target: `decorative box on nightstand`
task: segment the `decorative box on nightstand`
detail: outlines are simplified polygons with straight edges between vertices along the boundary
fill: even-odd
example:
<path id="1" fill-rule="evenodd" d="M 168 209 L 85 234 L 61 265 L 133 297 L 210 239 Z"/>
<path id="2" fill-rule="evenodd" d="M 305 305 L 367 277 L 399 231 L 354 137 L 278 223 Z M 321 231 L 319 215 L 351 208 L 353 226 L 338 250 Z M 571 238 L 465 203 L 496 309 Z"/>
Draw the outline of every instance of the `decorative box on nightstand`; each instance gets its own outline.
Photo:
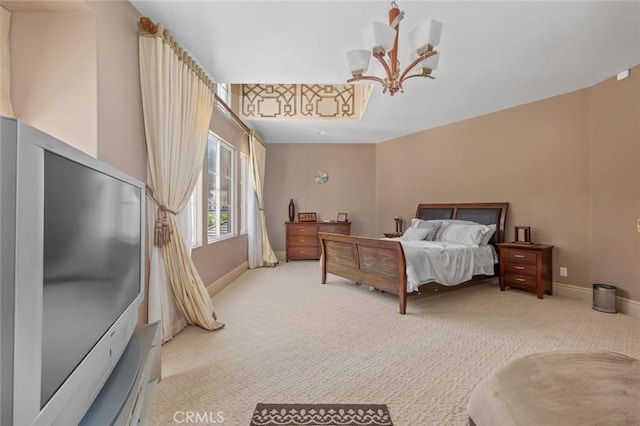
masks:
<path id="1" fill-rule="evenodd" d="M 536 293 L 538 298 L 542 300 L 544 292 L 552 296 L 552 252 L 553 246 L 549 245 L 532 243 L 498 243 L 500 264 L 500 274 L 499 279 L 500 289 L 504 291 L 506 287 L 518 288 Z"/>
<path id="2" fill-rule="evenodd" d="M 384 237 L 389 238 L 395 238 L 400 237 L 404 234 L 401 232 L 386 232 L 388 233 L 383 233 Z"/>

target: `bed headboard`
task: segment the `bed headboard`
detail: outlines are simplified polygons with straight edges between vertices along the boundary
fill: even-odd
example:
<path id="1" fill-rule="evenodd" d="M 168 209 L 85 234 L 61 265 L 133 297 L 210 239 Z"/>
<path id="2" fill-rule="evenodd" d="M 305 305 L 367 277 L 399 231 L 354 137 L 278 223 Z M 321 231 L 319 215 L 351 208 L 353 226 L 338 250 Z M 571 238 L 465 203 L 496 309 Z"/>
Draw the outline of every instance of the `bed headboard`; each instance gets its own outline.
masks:
<path id="1" fill-rule="evenodd" d="M 438 204 L 419 204 L 417 208 L 415 217 L 423 220 L 442 219 L 455 219 L 472 221 L 486 225 L 492 224 L 496 224 L 497 230 L 490 242 L 492 244 L 504 242 L 506 218 L 508 203 L 440 203 Z"/>

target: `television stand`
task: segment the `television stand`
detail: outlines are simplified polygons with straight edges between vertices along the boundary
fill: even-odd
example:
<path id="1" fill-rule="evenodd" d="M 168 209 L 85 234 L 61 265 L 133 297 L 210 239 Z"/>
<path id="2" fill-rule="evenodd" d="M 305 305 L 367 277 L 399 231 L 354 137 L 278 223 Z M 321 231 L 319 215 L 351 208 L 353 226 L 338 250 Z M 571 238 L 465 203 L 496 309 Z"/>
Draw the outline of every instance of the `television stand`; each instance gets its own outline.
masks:
<path id="1" fill-rule="evenodd" d="M 81 426 L 98 425 L 144 425 L 148 423 L 153 393 L 159 380 L 159 372 L 154 372 L 154 364 L 159 361 L 159 322 L 151 324 L 138 325 L 135 330 L 120 359 L 98 395 L 80 423 Z"/>

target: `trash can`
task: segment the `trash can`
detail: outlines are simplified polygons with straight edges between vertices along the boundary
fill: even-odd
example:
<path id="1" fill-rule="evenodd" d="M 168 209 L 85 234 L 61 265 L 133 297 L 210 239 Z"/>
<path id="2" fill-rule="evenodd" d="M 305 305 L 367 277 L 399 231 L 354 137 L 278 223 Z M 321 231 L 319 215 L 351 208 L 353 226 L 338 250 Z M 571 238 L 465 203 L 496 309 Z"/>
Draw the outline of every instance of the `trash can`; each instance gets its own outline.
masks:
<path id="1" fill-rule="evenodd" d="M 593 309 L 601 312 L 610 313 L 617 313 L 616 304 L 616 293 L 617 287 L 612 285 L 604 284 L 598 284 L 593 284 Z"/>

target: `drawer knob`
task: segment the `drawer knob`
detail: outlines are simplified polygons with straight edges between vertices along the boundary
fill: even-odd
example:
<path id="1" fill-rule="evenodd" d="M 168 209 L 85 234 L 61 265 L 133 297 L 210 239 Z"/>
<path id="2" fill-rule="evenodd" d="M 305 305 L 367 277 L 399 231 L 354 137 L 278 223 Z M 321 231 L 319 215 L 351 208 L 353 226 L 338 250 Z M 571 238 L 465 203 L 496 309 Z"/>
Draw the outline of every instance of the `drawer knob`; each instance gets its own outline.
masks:
<path id="1" fill-rule="evenodd" d="M 524 258 L 524 255 L 515 254 L 514 257 L 519 258 Z"/>
<path id="2" fill-rule="evenodd" d="M 515 278 L 516 281 L 523 282 L 525 281 L 525 279 L 519 278 Z"/>
<path id="3" fill-rule="evenodd" d="M 526 268 L 522 266 L 516 266 L 514 268 L 519 270 L 523 270 Z"/>

